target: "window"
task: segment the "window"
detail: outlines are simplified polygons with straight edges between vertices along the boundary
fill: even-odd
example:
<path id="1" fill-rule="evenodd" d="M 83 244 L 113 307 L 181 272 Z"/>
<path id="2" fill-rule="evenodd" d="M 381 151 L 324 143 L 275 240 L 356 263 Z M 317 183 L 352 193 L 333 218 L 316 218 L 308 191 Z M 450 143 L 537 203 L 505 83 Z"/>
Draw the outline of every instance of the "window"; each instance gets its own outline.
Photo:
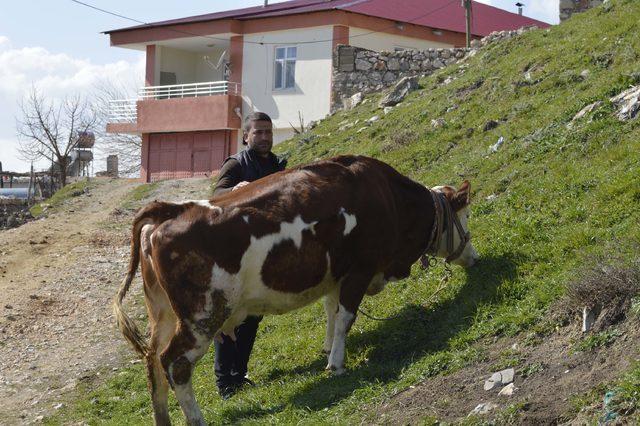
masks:
<path id="1" fill-rule="evenodd" d="M 297 54 L 297 47 L 277 47 L 275 54 L 275 66 L 274 68 L 275 80 L 274 89 L 287 89 L 295 87 L 295 69 Z"/>

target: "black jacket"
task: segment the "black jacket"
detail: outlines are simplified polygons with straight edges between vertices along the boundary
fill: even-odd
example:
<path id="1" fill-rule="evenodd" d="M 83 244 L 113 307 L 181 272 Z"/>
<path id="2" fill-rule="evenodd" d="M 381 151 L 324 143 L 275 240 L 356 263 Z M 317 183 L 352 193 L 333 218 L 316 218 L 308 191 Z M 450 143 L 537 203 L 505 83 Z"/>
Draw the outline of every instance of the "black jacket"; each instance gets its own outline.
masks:
<path id="1" fill-rule="evenodd" d="M 278 158 L 275 154 L 270 153 L 268 160 L 264 160 L 259 157 L 256 152 L 250 149 L 246 149 L 238 153 L 227 158 L 224 162 L 220 172 L 219 177 L 214 189 L 214 196 L 218 196 L 231 190 L 239 183 L 243 181 L 251 182 L 261 178 L 285 169 L 286 165 L 286 160 Z"/>

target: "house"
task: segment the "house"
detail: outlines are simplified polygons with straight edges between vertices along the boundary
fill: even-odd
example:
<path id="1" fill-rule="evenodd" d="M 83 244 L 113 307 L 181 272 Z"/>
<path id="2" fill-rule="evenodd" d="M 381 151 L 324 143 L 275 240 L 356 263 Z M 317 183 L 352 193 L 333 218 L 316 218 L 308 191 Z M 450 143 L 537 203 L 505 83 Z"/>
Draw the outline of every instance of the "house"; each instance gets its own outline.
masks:
<path id="1" fill-rule="evenodd" d="M 208 175 L 218 170 L 225 158 L 241 149 L 241 118 L 253 111 L 264 111 L 272 117 L 274 124 L 274 143 L 282 142 L 293 134 L 292 124 L 298 124 L 300 114 L 306 123 L 323 118 L 331 111 L 332 53 L 339 43 L 378 51 L 456 47 L 465 45 L 465 11 L 459 0 L 294 0 L 280 3 L 172 20 L 108 31 L 112 46 L 146 51 L 145 87 L 140 90 L 138 99 L 113 101 L 107 131 L 114 133 L 136 133 L 142 136 L 142 179 L 146 181 Z M 547 24 L 480 3 L 473 2 L 472 37 L 479 38 L 497 30 L 510 30 L 532 25 L 547 26 Z"/>

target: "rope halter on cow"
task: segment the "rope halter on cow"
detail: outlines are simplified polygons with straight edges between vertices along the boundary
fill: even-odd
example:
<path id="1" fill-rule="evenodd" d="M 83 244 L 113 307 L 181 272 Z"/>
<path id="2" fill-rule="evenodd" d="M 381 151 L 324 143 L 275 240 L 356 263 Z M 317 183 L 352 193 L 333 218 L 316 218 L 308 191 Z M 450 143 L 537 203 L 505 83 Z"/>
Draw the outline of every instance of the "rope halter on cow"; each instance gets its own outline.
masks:
<path id="1" fill-rule="evenodd" d="M 424 269 L 434 265 L 436 261 L 436 256 L 441 245 L 445 225 L 446 223 L 447 245 L 445 263 L 449 264 L 461 256 L 466 246 L 471 239 L 471 233 L 465 230 L 456 212 L 454 212 L 445 194 L 440 191 L 434 190 L 430 190 L 431 195 L 434 202 L 435 210 L 434 221 L 428 246 L 420 260 Z M 458 246 L 454 249 L 454 225 L 460 239 Z"/>

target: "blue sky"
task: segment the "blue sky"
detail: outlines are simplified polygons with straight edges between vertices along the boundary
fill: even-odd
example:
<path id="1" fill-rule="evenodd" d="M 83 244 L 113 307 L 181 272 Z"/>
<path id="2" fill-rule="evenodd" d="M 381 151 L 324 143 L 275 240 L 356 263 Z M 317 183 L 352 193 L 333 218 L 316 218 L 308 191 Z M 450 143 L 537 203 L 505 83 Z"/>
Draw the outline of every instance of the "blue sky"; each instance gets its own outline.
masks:
<path id="1" fill-rule="evenodd" d="M 109 47 L 108 37 L 99 32 L 134 25 L 128 21 L 83 7 L 68 0 L 22 0 L 18 2 L 3 2 L 0 18 L 0 159 L 5 170 L 26 171 L 29 166 L 18 158 L 16 150 L 15 119 L 17 112 L 17 102 L 34 83 L 51 97 L 59 98 L 68 93 L 81 93 L 90 90 L 97 82 L 107 77 L 122 80 L 134 80 L 142 75 L 144 66 L 142 53 Z M 263 4 L 263 0 L 182 0 L 178 1 L 156 0 L 85 0 L 90 4 L 141 20 L 149 22 Z M 521 0 L 525 5 L 525 14 L 530 17 L 557 24 L 558 0 Z M 515 0 L 481 0 L 481 2 L 515 12 Z M 100 170 L 105 165 L 97 164 L 95 170 Z"/>

